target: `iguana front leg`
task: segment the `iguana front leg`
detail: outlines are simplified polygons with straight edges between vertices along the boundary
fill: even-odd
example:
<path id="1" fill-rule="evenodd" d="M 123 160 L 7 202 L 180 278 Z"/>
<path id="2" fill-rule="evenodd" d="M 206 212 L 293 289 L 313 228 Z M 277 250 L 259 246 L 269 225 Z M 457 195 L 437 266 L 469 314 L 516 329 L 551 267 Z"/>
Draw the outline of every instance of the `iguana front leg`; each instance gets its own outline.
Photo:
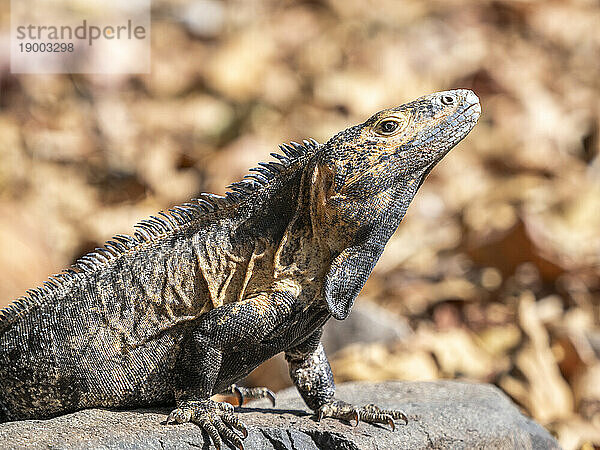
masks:
<path id="1" fill-rule="evenodd" d="M 208 398 L 213 394 L 226 356 L 236 349 L 260 347 L 262 340 L 288 319 L 295 299 L 284 291 L 265 293 L 238 303 L 228 304 L 213 310 L 200 317 L 187 337 L 183 341 L 175 372 L 175 393 L 177 408 L 170 413 L 166 423 L 175 422 L 179 423 L 194 422 L 207 432 L 216 448 L 221 448 L 222 438 L 243 449 L 241 437 L 233 430 L 242 431 L 243 439 L 247 436 L 246 428 L 233 412 L 233 406 L 225 402 L 216 402 Z M 238 368 L 240 375 L 247 371 L 242 359 Z M 231 360 L 226 362 L 231 365 Z"/>
<path id="2" fill-rule="evenodd" d="M 335 386 L 331 369 L 320 340 L 323 329 L 319 329 L 300 345 L 286 351 L 286 358 L 288 362 L 290 375 L 296 387 L 306 403 L 315 413 L 319 421 L 326 417 L 330 417 L 348 421 L 355 420 L 357 425 L 360 420 L 371 423 L 387 423 L 395 430 L 394 419 L 402 419 L 408 424 L 407 416 L 401 411 L 381 409 L 372 403 L 362 407 L 358 407 L 343 401 L 334 398 Z"/>
<path id="3" fill-rule="evenodd" d="M 193 422 L 200 426 L 210 437 L 216 448 L 220 449 L 223 437 L 233 443 L 239 448 L 243 448 L 242 440 L 238 434 L 233 431 L 233 427 L 242 432 L 243 439 L 247 437 L 248 433 L 245 427 L 233 412 L 234 408 L 231 404 L 224 402 L 217 402 L 210 399 L 221 364 L 223 353 L 217 340 L 208 332 L 209 327 L 199 326 L 185 341 L 178 362 L 175 381 L 176 385 L 175 393 L 177 406 L 168 416 L 166 423 L 180 423 Z"/>

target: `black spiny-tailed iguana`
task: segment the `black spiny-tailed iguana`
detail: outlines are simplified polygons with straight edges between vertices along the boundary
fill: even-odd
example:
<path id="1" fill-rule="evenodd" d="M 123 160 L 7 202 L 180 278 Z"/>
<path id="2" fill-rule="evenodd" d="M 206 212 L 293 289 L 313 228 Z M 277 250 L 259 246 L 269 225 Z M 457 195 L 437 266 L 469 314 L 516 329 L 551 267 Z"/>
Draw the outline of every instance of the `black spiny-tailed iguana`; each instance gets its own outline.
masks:
<path id="1" fill-rule="evenodd" d="M 427 174 L 474 127 L 482 110 L 476 95 L 468 90 L 452 90 L 425 96 L 399 107 L 378 112 L 363 123 L 341 132 L 322 145 L 313 140 L 281 146 L 282 154 L 274 154 L 278 161 L 260 165 L 224 197 L 208 194 L 138 224 L 134 236 L 117 235 L 102 248 L 79 259 L 72 269 L 54 276 L 0 313 L 0 422 L 32 418 L 46 418 L 89 407 L 134 407 L 177 402 L 167 421 L 198 423 L 219 447 L 223 438 L 240 447 L 247 432 L 229 404 L 212 401 L 209 396 L 231 389 L 251 397 L 272 396 L 267 389 L 229 388 L 272 355 L 285 351 L 291 377 L 307 405 L 319 416 L 393 424 L 393 419 L 406 418 L 400 411 L 382 410 L 373 405 L 357 407 L 336 399 L 332 373 L 319 338 L 328 318 L 344 319 Z"/>

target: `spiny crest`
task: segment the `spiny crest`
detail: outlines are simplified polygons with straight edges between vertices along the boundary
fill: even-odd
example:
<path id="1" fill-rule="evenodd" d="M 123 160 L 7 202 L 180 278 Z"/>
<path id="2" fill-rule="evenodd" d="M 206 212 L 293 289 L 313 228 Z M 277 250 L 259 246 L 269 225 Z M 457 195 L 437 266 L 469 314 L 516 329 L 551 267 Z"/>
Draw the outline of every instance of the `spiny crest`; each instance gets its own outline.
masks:
<path id="1" fill-rule="evenodd" d="M 284 154 L 270 153 L 277 161 L 262 163 L 257 167 L 250 169 L 250 173 L 244 176 L 243 180 L 233 183 L 227 187 L 230 191 L 223 196 L 204 192 L 198 197 L 180 206 L 175 206 L 166 212 L 162 211 L 157 215 L 141 221 L 135 225 L 136 230 L 132 236 L 121 234 L 116 235 L 103 246 L 79 258 L 72 267 L 50 277 L 39 287 L 30 290 L 0 311 L 0 328 L 11 323 L 32 306 L 41 303 L 51 294 L 70 282 L 84 278 L 86 273 L 95 271 L 121 255 L 136 249 L 140 245 L 145 244 L 192 223 L 199 218 L 237 204 L 246 199 L 264 187 L 282 172 L 319 148 L 320 144 L 315 139 L 308 139 L 301 144 L 294 142 L 278 146 Z"/>

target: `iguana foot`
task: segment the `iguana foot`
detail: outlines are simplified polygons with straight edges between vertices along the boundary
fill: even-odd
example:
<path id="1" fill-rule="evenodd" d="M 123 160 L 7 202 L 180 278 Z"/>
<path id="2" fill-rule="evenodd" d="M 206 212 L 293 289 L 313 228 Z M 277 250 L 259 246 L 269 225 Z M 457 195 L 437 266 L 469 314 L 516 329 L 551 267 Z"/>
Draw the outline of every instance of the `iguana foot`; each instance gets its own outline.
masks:
<path id="1" fill-rule="evenodd" d="M 216 402 L 212 400 L 201 400 L 199 401 L 184 401 L 179 403 L 177 408 L 170 413 L 167 419 L 166 423 L 180 423 L 193 422 L 207 432 L 216 448 L 220 450 L 223 438 L 229 441 L 239 448 L 243 450 L 242 438 L 231 428 L 234 428 L 241 432 L 244 440 L 248 435 L 248 430 L 233 412 L 234 408 L 231 404 L 224 402 Z"/>
<path id="2" fill-rule="evenodd" d="M 317 417 L 319 421 L 325 417 L 330 417 L 350 421 L 355 420 L 357 426 L 360 420 L 370 423 L 388 423 L 394 432 L 395 428 L 394 419 L 401 419 L 408 423 L 407 417 L 401 410 L 388 410 L 382 409 L 373 404 L 369 404 L 362 407 L 357 407 L 343 401 L 338 400 L 334 400 L 321 406 L 317 412 Z"/>
<path id="3" fill-rule="evenodd" d="M 268 398 L 271 402 L 273 407 L 275 407 L 275 395 L 272 391 L 265 387 L 257 387 L 249 388 L 233 384 L 229 389 L 231 393 L 237 395 L 240 408 L 243 404 L 245 399 L 255 399 Z"/>

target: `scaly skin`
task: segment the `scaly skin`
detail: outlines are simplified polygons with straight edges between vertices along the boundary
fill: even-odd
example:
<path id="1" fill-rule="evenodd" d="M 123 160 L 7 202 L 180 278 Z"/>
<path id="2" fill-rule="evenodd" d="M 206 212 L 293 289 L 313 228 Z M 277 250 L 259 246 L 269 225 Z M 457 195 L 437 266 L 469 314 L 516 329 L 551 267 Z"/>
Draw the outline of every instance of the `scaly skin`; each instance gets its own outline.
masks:
<path id="1" fill-rule="evenodd" d="M 268 358 L 283 351 L 289 363 L 290 375 L 303 398 L 318 417 L 391 424 L 407 417 L 400 411 L 381 410 L 374 405 L 357 407 L 336 399 L 332 373 L 319 340 L 323 326 L 329 318 L 344 319 L 427 174 L 474 126 L 481 112 L 477 97 L 466 89 L 432 94 L 396 108 L 380 111 L 363 123 L 339 133 L 322 146 L 313 141 L 283 147 L 279 162 L 262 165 L 224 197 L 203 194 L 201 198 L 140 223 L 134 237 L 118 235 L 101 249 L 80 259 L 73 268 L 50 279 L 44 287 L 35 289 L 0 313 L 0 421 L 45 418 L 89 407 L 134 407 L 176 402 L 168 422 L 195 422 L 205 430 L 218 448 L 223 438 L 239 447 L 248 432 L 229 406 L 209 399 L 211 395 L 225 391 L 237 393 L 240 398 L 272 397 L 271 391 L 231 386 Z"/>

